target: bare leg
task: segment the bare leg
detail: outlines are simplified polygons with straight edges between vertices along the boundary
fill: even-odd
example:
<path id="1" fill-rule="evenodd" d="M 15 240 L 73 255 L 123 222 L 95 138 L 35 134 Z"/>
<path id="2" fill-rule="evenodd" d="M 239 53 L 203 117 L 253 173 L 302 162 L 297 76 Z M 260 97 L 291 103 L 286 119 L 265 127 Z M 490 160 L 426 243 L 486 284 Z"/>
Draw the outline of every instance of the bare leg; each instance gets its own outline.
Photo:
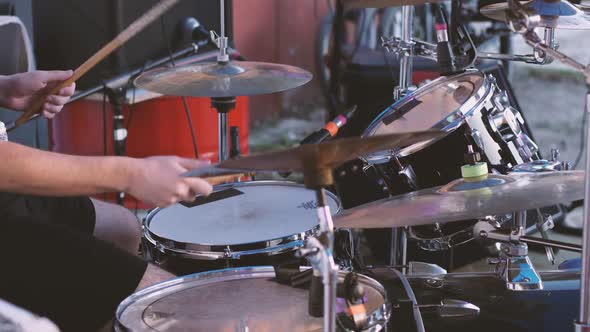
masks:
<path id="1" fill-rule="evenodd" d="M 146 271 L 138 286 L 136 290 L 140 290 L 146 287 L 168 280 L 172 279 L 177 277 L 177 276 L 158 267 L 152 264 L 148 264 Z"/>
<path id="2" fill-rule="evenodd" d="M 109 242 L 133 255 L 137 255 L 141 236 L 141 228 L 138 220 L 132 212 L 121 206 L 100 201 L 95 199 L 91 199 L 95 208 L 96 216 L 96 224 L 93 236 L 97 238 Z"/>
<path id="3" fill-rule="evenodd" d="M 136 290 L 140 290 L 147 287 L 176 277 L 175 275 L 168 272 L 152 264 L 148 264 L 148 266 Z M 106 325 L 97 332 L 113 332 L 113 321 L 109 321 Z"/>

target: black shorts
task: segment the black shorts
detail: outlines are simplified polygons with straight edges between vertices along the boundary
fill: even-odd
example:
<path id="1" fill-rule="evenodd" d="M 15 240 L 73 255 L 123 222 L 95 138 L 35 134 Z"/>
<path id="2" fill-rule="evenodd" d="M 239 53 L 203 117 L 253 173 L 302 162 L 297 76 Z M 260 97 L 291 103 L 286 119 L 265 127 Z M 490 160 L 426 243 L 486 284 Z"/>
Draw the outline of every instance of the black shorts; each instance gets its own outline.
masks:
<path id="1" fill-rule="evenodd" d="M 144 261 L 92 236 L 95 222 L 95 214 L 92 202 L 87 198 L 49 198 L 24 196 L 20 198 L 13 196 L 13 206 L 0 205 L 0 250 L 3 254 L 2 270 L 0 274 L 0 298 L 54 321 L 62 331 L 91 331 L 99 329 L 112 319 L 118 304 L 136 289 L 148 265 Z"/>
<path id="2" fill-rule="evenodd" d="M 92 234 L 94 230 L 96 217 L 94 207 L 89 197 L 49 197 L 17 194 L 0 192 L 0 223 L 4 220 L 10 220 L 14 218 L 29 218 L 37 222 L 42 223 L 67 226 L 69 228 L 87 234 Z"/>

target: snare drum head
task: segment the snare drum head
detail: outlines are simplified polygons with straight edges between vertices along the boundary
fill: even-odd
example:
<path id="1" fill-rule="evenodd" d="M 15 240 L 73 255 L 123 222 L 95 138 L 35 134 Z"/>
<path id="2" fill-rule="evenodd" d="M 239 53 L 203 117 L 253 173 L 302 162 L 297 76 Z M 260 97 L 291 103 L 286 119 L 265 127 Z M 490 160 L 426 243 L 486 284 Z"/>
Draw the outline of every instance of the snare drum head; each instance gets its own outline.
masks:
<path id="1" fill-rule="evenodd" d="M 201 331 L 214 332 L 255 331 L 259 332 L 290 331 L 306 332 L 311 331 L 322 331 L 323 319 L 308 316 L 308 290 L 279 284 L 274 279 L 274 270 L 270 267 L 258 267 L 208 272 L 180 278 L 151 287 L 131 296 L 120 305 L 117 314 L 118 323 L 132 331 Z M 359 275 L 359 281 L 364 287 L 366 313 L 374 317 L 372 324 L 379 320 L 378 317 L 387 317 L 386 295 L 384 290 L 375 280 Z M 341 299 L 337 299 L 338 313 L 346 309 L 346 303 Z"/>
<path id="2" fill-rule="evenodd" d="M 162 209 L 156 209 L 148 216 L 146 225 L 151 233 L 161 238 L 185 243 L 219 245 L 230 245 L 252 243 L 283 238 L 290 235 L 308 232 L 318 226 L 315 192 L 290 182 L 256 181 L 217 186 L 208 200 L 201 201 L 193 207 L 190 203 L 181 203 Z M 328 195 L 328 203 L 333 214 L 339 211 L 340 205 L 335 196 Z"/>
<path id="3" fill-rule="evenodd" d="M 482 92 L 485 82 L 484 74 L 476 70 L 449 77 L 442 77 L 422 87 L 389 107 L 377 117 L 363 134 L 363 137 L 413 131 L 421 131 L 431 129 L 436 129 L 450 132 L 462 124 L 464 120 L 483 97 Z M 399 151 L 386 153 L 390 155 L 395 153 L 401 156 L 406 156 L 425 147 L 433 141 L 417 144 Z M 369 156 L 374 158 L 383 157 L 384 153 L 380 153 Z"/>

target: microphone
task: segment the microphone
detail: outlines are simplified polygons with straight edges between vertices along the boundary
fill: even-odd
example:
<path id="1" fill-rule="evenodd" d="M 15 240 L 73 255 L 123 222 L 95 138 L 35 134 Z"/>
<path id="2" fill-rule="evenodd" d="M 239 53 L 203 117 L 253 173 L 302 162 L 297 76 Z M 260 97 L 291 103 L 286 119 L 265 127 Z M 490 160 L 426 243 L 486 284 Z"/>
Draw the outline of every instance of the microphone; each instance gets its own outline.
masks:
<path id="1" fill-rule="evenodd" d="M 441 75 L 449 75 L 455 73 L 456 71 L 454 60 L 454 55 L 452 47 L 449 41 L 448 28 L 446 15 L 443 5 L 438 5 L 439 14 L 436 17 L 435 27 L 437 40 L 437 61 L 439 69 Z"/>
<path id="2" fill-rule="evenodd" d="M 357 110 L 357 106 L 355 105 L 350 108 L 343 114 L 339 115 L 331 121 L 327 123 L 324 127 L 308 136 L 301 141 L 299 145 L 308 144 L 313 144 L 320 143 L 336 135 L 339 129 L 345 125 L 352 117 Z"/>
<path id="3" fill-rule="evenodd" d="M 357 105 L 353 105 L 348 111 L 343 114 L 339 115 L 331 121 L 327 123 L 319 130 L 311 134 L 305 138 L 300 142 L 300 145 L 309 144 L 315 144 L 320 143 L 336 135 L 339 129 L 345 125 L 352 117 L 355 113 L 357 109 Z M 292 172 L 279 172 L 279 176 L 280 175 L 285 178 L 289 176 Z"/>
<path id="4" fill-rule="evenodd" d="M 188 41 L 193 42 L 200 47 L 207 45 L 210 41 L 210 32 L 204 28 L 196 18 L 192 17 L 188 17 L 183 20 L 181 24 L 182 38 L 184 41 Z"/>

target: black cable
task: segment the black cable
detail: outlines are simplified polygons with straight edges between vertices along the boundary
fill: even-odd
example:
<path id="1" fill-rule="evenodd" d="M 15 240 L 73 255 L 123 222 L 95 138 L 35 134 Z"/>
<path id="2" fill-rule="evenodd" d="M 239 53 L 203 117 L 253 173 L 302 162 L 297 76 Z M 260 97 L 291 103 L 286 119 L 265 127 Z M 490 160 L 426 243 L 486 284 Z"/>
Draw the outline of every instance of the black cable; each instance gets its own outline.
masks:
<path id="1" fill-rule="evenodd" d="M 102 111 L 103 117 L 103 155 L 107 157 L 107 128 L 106 99 L 106 92 L 107 86 L 105 85 L 103 89 Z"/>
<path id="2" fill-rule="evenodd" d="M 102 113 L 103 115 L 103 155 L 107 157 L 107 116 L 106 111 L 107 113 L 106 104 L 106 97 L 107 99 L 106 92 L 107 87 L 105 84 L 103 87 Z M 103 196 L 103 200 L 106 201 L 108 200 L 108 194 L 104 192 Z"/>
<path id="3" fill-rule="evenodd" d="M 188 123 L 192 141 L 195 157 L 197 160 L 199 157 L 197 141 L 191 116 L 189 107 L 187 102 L 186 97 L 182 96 L 181 98 L 183 103 L 184 110 Z M 164 19 L 163 17 L 160 17 L 161 29 L 163 38 L 166 43 L 168 52 L 169 53 L 170 61 L 173 67 L 177 67 L 172 53 L 172 49 L 170 41 L 167 37 Z"/>

